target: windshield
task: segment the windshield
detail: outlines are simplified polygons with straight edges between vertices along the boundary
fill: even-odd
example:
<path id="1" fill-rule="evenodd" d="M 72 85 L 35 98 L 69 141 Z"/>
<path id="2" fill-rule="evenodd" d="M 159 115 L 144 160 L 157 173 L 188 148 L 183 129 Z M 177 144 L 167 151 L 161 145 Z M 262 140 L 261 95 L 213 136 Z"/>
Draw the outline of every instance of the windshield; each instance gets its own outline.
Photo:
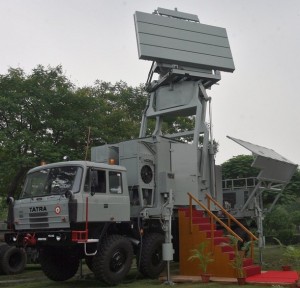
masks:
<path id="1" fill-rule="evenodd" d="M 75 193 L 79 191 L 82 173 L 82 168 L 77 166 L 62 166 L 52 168 L 44 169 L 28 174 L 25 183 L 24 188 L 21 195 L 21 198 L 27 198 L 59 194 L 65 193 L 68 189 Z"/>

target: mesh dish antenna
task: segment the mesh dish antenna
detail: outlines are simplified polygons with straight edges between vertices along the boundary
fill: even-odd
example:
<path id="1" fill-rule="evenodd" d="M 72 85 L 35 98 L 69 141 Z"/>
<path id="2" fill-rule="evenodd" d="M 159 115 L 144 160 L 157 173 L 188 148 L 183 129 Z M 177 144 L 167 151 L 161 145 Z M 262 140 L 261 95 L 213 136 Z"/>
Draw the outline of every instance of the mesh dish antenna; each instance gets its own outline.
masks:
<path id="1" fill-rule="evenodd" d="M 226 29 L 218 27 L 202 24 L 200 23 L 197 15 L 180 12 L 176 10 L 171 10 L 159 8 L 152 14 L 141 12 L 135 12 L 134 16 L 139 58 L 145 60 L 149 60 L 161 63 L 169 64 L 199 69 L 217 70 L 229 72 L 233 72 L 235 68 L 227 35 Z"/>

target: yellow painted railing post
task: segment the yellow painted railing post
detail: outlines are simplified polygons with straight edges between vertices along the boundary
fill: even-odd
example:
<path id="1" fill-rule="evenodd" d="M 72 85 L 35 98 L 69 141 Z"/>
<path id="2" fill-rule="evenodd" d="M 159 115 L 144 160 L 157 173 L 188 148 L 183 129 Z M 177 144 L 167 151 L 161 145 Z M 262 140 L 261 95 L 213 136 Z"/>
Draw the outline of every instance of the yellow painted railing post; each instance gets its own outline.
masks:
<path id="1" fill-rule="evenodd" d="M 254 259 L 254 240 L 251 236 L 251 258 Z"/>
<path id="2" fill-rule="evenodd" d="M 189 195 L 189 210 L 190 214 L 189 217 L 190 215 L 189 221 L 190 219 L 190 224 L 189 222 L 190 226 L 190 234 L 192 234 L 192 199 Z"/>
<path id="3" fill-rule="evenodd" d="M 211 235 L 211 251 L 213 251 L 214 245 L 214 220 L 212 216 L 210 216 L 211 226 L 211 233 L 210 231 Z"/>

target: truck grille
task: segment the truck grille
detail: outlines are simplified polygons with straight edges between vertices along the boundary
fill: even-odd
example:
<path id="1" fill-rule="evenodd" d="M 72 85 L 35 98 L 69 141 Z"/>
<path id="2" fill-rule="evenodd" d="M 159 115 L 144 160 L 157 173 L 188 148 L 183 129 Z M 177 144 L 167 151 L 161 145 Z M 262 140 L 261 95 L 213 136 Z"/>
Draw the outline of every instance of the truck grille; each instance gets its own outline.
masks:
<path id="1" fill-rule="evenodd" d="M 30 228 L 48 228 L 49 226 L 48 212 L 40 212 L 38 213 L 29 213 L 29 218 Z"/>

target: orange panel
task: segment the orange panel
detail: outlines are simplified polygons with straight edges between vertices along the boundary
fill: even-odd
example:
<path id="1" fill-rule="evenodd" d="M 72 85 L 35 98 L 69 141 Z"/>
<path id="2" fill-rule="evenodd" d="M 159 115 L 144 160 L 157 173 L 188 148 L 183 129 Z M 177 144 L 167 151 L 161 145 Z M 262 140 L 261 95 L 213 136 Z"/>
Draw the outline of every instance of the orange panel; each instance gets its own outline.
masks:
<path id="1" fill-rule="evenodd" d="M 190 233 L 190 222 L 189 218 L 183 210 L 179 210 L 179 245 L 180 253 L 179 257 L 180 265 L 180 274 L 194 276 L 201 275 L 201 272 L 198 261 L 188 261 L 188 259 L 191 255 L 191 249 L 195 249 L 202 241 L 211 241 L 206 236 L 206 232 L 199 231 L 199 225 L 193 224 L 192 227 L 192 233 Z M 222 251 L 221 246 L 219 245 L 213 245 L 214 261 L 208 265 L 208 272 L 214 276 L 221 277 L 235 277 L 236 273 L 234 268 L 230 264 L 229 254 Z"/>

